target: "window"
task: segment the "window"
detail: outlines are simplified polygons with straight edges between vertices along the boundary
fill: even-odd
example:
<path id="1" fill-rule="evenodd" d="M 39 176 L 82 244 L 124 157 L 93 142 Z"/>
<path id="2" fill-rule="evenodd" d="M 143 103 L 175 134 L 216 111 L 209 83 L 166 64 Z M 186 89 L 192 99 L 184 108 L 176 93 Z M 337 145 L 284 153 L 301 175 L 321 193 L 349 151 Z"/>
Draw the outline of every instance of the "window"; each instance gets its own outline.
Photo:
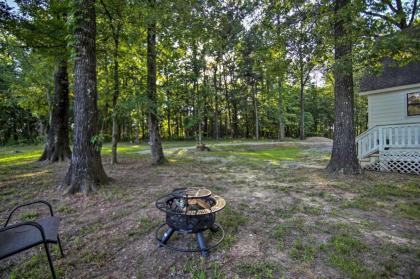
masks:
<path id="1" fill-rule="evenodd" d="M 407 115 L 410 116 L 420 116 L 420 93 L 411 93 L 407 94 Z"/>

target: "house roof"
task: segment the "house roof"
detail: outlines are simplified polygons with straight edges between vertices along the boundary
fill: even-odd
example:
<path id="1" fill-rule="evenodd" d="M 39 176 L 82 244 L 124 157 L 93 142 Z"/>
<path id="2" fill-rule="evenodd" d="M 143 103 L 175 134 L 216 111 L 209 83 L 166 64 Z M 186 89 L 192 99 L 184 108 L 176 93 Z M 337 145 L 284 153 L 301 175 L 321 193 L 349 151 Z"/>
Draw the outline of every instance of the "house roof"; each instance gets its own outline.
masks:
<path id="1" fill-rule="evenodd" d="M 383 70 L 380 74 L 376 75 L 367 75 L 362 78 L 360 85 L 360 93 L 364 92 L 395 87 L 397 87 L 420 83 L 420 61 L 415 61 L 408 64 L 404 66 L 400 67 L 395 62 L 390 59 L 386 59 L 383 64 L 384 64 Z"/>

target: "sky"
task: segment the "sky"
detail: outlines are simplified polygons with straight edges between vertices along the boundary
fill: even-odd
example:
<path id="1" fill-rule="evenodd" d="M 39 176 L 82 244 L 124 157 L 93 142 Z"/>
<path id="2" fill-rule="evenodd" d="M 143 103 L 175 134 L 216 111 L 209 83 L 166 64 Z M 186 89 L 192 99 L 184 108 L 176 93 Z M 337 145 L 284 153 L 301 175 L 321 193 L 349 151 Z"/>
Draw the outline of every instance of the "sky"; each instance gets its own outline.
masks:
<path id="1" fill-rule="evenodd" d="M 5 3 L 6 1 L 7 5 L 15 9 L 17 8 L 17 5 L 15 1 L 13 0 L 6 0 Z"/>

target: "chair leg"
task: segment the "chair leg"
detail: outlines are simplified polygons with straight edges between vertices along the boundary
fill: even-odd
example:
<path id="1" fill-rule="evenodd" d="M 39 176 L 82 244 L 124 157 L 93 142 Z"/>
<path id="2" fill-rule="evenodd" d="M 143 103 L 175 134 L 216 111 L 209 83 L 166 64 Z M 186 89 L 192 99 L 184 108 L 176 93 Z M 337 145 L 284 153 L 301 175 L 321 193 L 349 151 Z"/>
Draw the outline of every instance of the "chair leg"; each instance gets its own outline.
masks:
<path id="1" fill-rule="evenodd" d="M 52 274 L 52 278 L 55 279 L 56 279 L 56 276 L 53 264 L 50 253 L 48 246 L 48 245 L 45 241 L 44 243 L 44 247 L 46 251 L 47 256 L 50 268 Z"/>
<path id="2" fill-rule="evenodd" d="M 60 251 L 62 257 L 64 257 L 64 253 L 62 247 L 61 241 L 59 235 L 57 235 L 57 238 Z"/>

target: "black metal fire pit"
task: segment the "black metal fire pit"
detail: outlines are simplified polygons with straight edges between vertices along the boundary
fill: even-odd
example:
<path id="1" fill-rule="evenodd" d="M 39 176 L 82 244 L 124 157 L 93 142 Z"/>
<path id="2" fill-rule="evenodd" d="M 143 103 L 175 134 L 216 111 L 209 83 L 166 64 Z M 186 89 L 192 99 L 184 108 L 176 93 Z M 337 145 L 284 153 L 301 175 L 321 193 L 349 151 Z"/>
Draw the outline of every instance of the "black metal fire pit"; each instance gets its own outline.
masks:
<path id="1" fill-rule="evenodd" d="M 226 203 L 224 199 L 211 193 L 208 189 L 200 188 L 182 188 L 173 190 L 173 192 L 160 198 L 156 202 L 156 207 L 160 210 L 166 213 L 166 223 L 161 224 L 156 231 L 156 237 L 159 243 L 159 247 L 166 247 L 173 250 L 183 252 L 201 252 L 201 256 L 208 256 L 209 250 L 214 248 L 220 244 L 224 237 L 224 232 L 222 228 L 219 224 L 215 223 L 216 217 L 215 213 L 221 210 L 225 207 Z M 175 232 L 182 235 L 191 234 L 195 234 L 198 248 L 185 247 L 178 245 L 170 244 L 169 240 Z M 203 232 L 210 233 L 209 237 L 213 242 L 209 245 L 207 244 Z"/>

